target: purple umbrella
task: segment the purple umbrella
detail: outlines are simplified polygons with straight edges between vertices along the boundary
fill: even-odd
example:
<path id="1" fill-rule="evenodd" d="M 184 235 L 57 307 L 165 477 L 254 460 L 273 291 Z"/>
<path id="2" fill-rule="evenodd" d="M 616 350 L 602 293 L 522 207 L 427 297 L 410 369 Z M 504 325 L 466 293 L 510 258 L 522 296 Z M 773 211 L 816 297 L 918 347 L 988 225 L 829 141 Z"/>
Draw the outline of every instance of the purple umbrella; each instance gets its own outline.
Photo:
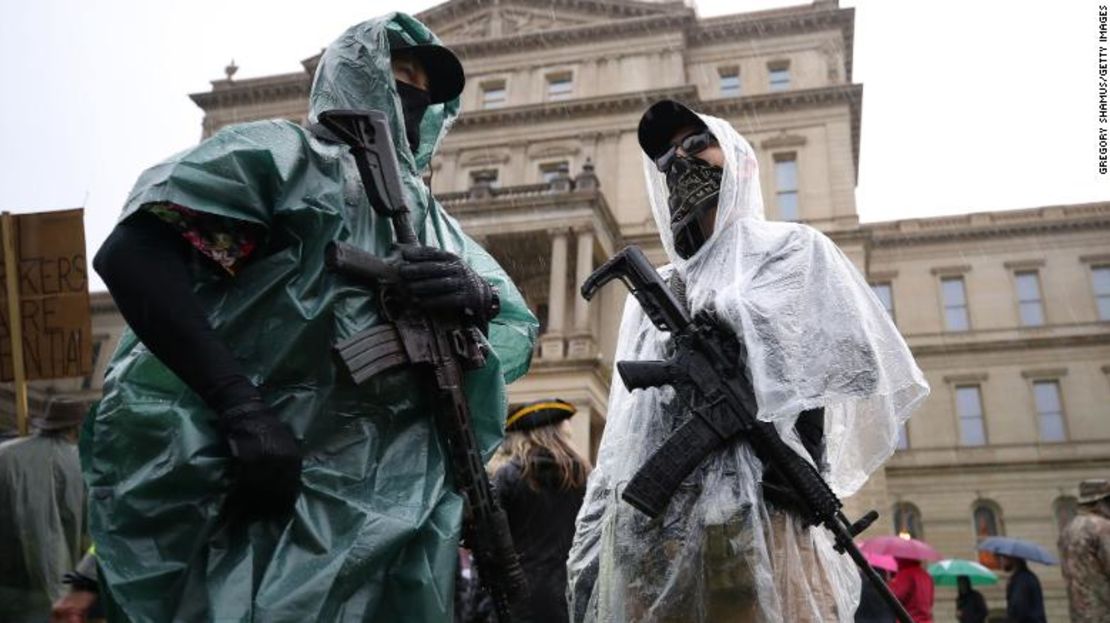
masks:
<path id="1" fill-rule="evenodd" d="M 1038 544 L 1020 539 L 1005 537 L 989 537 L 980 542 L 976 549 L 984 551 L 1037 562 L 1048 565 L 1054 565 L 1058 562 L 1055 557 Z"/>

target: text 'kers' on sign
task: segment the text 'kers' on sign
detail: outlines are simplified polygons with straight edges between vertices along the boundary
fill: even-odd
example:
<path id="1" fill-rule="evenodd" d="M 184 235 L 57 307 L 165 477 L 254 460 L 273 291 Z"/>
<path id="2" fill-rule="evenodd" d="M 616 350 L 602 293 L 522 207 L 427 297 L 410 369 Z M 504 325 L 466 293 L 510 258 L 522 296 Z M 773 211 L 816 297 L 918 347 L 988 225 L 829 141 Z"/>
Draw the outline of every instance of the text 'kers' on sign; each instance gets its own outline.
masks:
<path id="1" fill-rule="evenodd" d="M 13 237 L 18 266 L 18 285 L 22 332 L 23 357 L 27 380 L 85 376 L 92 372 L 91 326 L 87 268 L 82 209 L 15 215 Z M 12 344 L 4 256 L 0 252 L 0 381 L 13 381 Z"/>

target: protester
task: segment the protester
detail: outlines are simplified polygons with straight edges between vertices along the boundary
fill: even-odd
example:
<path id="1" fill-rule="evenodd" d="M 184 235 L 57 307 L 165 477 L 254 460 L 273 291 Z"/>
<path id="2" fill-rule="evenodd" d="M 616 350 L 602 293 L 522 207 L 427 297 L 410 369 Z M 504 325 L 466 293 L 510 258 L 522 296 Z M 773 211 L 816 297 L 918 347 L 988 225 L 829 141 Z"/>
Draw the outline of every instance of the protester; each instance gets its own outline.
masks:
<path id="1" fill-rule="evenodd" d="M 534 623 L 564 623 L 568 620 L 566 600 L 566 563 L 574 532 L 575 520 L 585 492 L 586 479 L 590 470 L 588 463 L 570 445 L 567 424 L 576 411 L 573 405 L 559 399 L 546 399 L 519 407 L 510 414 L 506 422 L 506 436 L 503 446 L 508 449 L 509 459 L 497 472 L 494 478 L 495 489 L 509 520 L 514 543 L 528 582 L 530 595 L 523 620 Z"/>
<path id="2" fill-rule="evenodd" d="M 496 618 L 495 606 L 489 593 L 482 588 L 472 552 L 464 547 L 458 549 L 459 559 L 458 572 L 456 579 L 454 598 L 454 608 L 453 623 L 497 623 Z"/>
<path id="3" fill-rule="evenodd" d="M 893 613 L 878 591 L 863 575 L 861 570 L 861 591 L 860 602 L 855 614 L 855 623 L 894 623 L 896 619 Z M 881 569 L 875 568 L 876 573 L 887 582 L 887 573 Z"/>
<path id="4" fill-rule="evenodd" d="M 697 115 L 675 101 L 655 103 L 640 120 L 639 139 L 647 158 L 648 193 L 670 266 L 662 271 L 693 314 L 712 309 L 724 329 L 742 339 L 748 356 L 737 363 L 746 366 L 755 387 L 759 418 L 774 422 L 785 442 L 817 466 L 840 496 L 855 492 L 895 449 L 898 427 L 927 394 L 927 386 L 902 338 L 858 271 L 829 239 L 802 224 L 764 222 L 757 161 L 749 144 L 724 120 Z M 651 453 L 689 416 L 668 388 L 628 391 L 614 372 L 606 426 L 581 510 L 568 566 L 571 619 L 578 621 L 852 621 L 860 592 L 859 576 L 850 558 L 836 554 L 826 529 L 805 525 L 779 473 L 758 459 L 750 445 L 739 439 L 704 458 L 671 499 L 663 515 L 653 520 L 620 499 L 621 491 Z M 641 361 L 663 359 L 670 351 L 669 335 L 658 330 L 633 298 L 627 298 L 615 359 Z"/>
<path id="5" fill-rule="evenodd" d="M 1006 555 L 998 554 L 999 563 L 1005 571 L 1011 574 L 1008 580 L 1006 588 L 1007 609 L 1007 623 L 1046 623 L 1043 597 L 1040 582 L 1036 575 L 1028 569 L 1025 559 Z"/>
<path id="6" fill-rule="evenodd" d="M 1103 479 L 1082 481 L 1079 486 L 1078 513 L 1064 530 L 1059 540 L 1062 572 L 1067 586 L 1071 619 L 1074 623 L 1089 623 L 1104 622 L 1110 619 L 1110 481 Z"/>
<path id="7" fill-rule="evenodd" d="M 388 119 L 402 180 L 401 191 L 421 246 L 407 248 L 399 259 L 402 299 L 427 313 L 462 318 L 487 336 L 491 349 L 483 367 L 467 372 L 464 387 L 480 448 L 488 454 L 499 444 L 506 407 L 505 384 L 527 372 L 537 324 L 506 274 L 433 199 L 420 176 L 459 110 L 464 78 L 459 60 L 414 18 L 397 13 L 352 26 L 324 51 L 309 95 L 309 129 L 283 119 L 234 125 L 143 173 L 124 207 L 123 216 L 93 262 L 134 333 L 125 333 L 109 368 L 101 404 L 82 450 L 92 496 L 90 522 L 99 564 L 102 601 L 111 620 L 448 621 L 463 505 L 446 471 L 449 458 L 435 426 L 436 396 L 427 378 L 406 366 L 392 368 L 357 386 L 335 360 L 333 344 L 386 321 L 377 292 L 326 271 L 324 245 L 337 239 L 381 257 L 393 252 L 391 223 L 372 211 L 348 148 L 315 124 L 323 111 L 380 109 Z"/>
<path id="8" fill-rule="evenodd" d="M 62 580 L 64 573 L 75 565 L 82 553 L 85 495 L 76 445 L 78 429 L 88 409 L 86 403 L 53 398 L 47 405 L 44 414 L 30 420 L 35 432 L 29 437 L 10 440 L 0 444 L 0 620 L 6 623 L 43 622 L 49 617 L 51 603 L 65 592 Z"/>
<path id="9" fill-rule="evenodd" d="M 984 597 L 981 593 L 973 589 L 968 576 L 961 575 L 957 577 L 957 583 L 958 593 L 956 603 L 956 612 L 959 623 L 984 623 L 989 613 Z"/>
<path id="10" fill-rule="evenodd" d="M 915 623 L 933 623 L 932 612 L 934 601 L 934 580 L 922 566 L 920 561 L 901 558 L 896 558 L 898 569 L 890 584 L 891 589 L 895 596 L 904 607 Z"/>

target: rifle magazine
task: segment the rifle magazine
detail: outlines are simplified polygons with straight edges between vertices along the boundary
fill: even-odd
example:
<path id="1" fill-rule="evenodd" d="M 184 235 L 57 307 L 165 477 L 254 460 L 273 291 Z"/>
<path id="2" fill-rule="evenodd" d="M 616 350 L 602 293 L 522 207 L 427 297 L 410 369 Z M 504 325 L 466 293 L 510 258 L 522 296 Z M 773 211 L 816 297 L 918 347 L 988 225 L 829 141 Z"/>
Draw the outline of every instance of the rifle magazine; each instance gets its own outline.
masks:
<path id="1" fill-rule="evenodd" d="M 333 348 L 356 384 L 360 384 L 366 380 L 386 370 L 409 363 L 409 358 L 395 326 L 391 324 L 381 324 L 339 343 Z"/>

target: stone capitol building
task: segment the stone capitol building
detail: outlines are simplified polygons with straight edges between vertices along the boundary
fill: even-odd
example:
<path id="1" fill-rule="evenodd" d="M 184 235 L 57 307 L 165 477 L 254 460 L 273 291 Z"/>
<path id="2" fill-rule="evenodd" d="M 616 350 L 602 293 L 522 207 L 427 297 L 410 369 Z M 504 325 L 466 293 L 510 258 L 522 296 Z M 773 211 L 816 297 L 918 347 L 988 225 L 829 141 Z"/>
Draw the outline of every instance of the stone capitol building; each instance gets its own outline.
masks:
<path id="1" fill-rule="evenodd" d="M 817 0 L 808 5 L 702 19 L 684 1 L 592 0 L 449 0 L 417 15 L 460 56 L 468 73 L 461 114 L 427 174 L 435 195 L 468 233 L 490 251 L 514 279 L 542 324 L 530 373 L 509 388 L 514 404 L 555 395 L 576 404 L 580 413 L 571 420 L 577 447 L 592 459 L 603 429 L 624 288 L 607 288 L 588 305 L 576 288 L 600 262 L 627 244 L 639 244 L 655 261 L 665 262 L 648 203 L 635 127 L 649 103 L 668 97 L 729 121 L 749 140 L 759 159 L 767 218 L 806 222 L 834 240 L 867 278 L 904 335 L 933 391 L 901 436 L 900 449 L 860 494 L 847 501 L 850 517 L 875 507 L 883 516 L 866 534 L 907 533 L 925 539 L 946 557 L 974 559 L 976 541 L 993 534 L 1035 540 L 1054 553 L 1059 529 L 1074 513 L 1078 481 L 1110 475 L 1110 202 L 860 224 L 855 203 L 864 89 L 852 76 L 854 12 L 831 0 Z M 192 100 L 204 111 L 203 137 L 231 123 L 278 117 L 303 123 L 317 55 L 301 60 L 301 71 L 235 80 L 233 68 Z M 97 399 L 104 369 L 123 324 L 106 292 L 93 293 L 96 373 L 88 378 L 32 384 L 32 409 L 53 392 Z M 1044 587 L 1050 622 L 1068 619 L 1060 568 L 1032 564 Z M 954 621 L 955 589 L 937 590 L 934 612 L 938 621 Z M 993 612 L 1005 607 L 1004 583 L 982 589 Z"/>

